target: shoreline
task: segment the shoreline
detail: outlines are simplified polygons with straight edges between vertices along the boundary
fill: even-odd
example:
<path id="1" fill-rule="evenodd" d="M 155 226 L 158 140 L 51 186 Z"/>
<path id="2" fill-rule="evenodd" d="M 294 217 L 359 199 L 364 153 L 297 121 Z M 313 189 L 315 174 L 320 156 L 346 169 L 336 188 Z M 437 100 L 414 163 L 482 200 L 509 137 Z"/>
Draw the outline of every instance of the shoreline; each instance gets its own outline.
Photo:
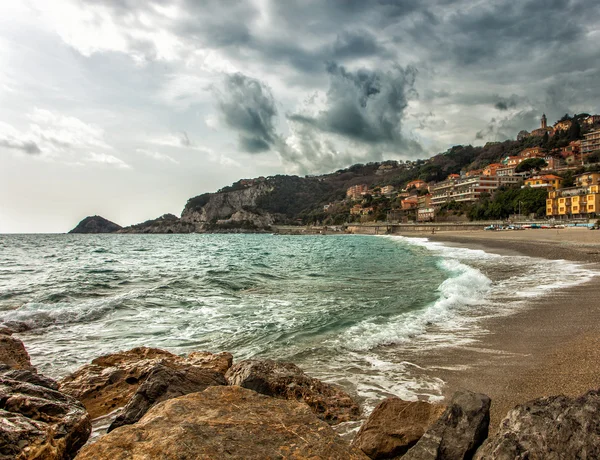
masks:
<path id="1" fill-rule="evenodd" d="M 600 286 L 595 279 L 576 286 L 558 289 L 541 297 L 531 299 L 526 308 L 510 315 L 483 319 L 480 325 L 489 332 L 472 344 L 429 351 L 415 357 L 415 364 L 424 368 L 426 374 L 445 381 L 443 394 L 447 399 L 459 388 L 485 393 L 492 398 L 490 432 L 495 431 L 508 411 L 516 405 L 535 398 L 561 394 L 575 397 L 600 386 L 600 305 L 596 299 L 600 298 Z M 600 234 L 579 229 L 548 233 L 544 230 L 529 230 L 513 232 L 447 232 L 436 234 L 413 234 L 401 236 L 425 237 L 435 242 L 509 256 L 527 256 L 556 260 L 563 259 L 581 263 L 591 268 L 600 268 Z"/>

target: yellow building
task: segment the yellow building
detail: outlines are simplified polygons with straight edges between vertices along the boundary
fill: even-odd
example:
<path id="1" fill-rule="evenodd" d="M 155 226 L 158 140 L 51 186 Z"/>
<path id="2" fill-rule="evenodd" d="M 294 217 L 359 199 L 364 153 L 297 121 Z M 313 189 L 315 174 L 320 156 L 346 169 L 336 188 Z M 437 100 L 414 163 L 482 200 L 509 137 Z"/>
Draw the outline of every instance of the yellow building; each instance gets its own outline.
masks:
<path id="1" fill-rule="evenodd" d="M 575 187 L 549 191 L 546 203 L 546 215 L 549 217 L 567 218 L 574 217 L 589 217 L 590 215 L 600 213 L 600 185 L 589 185 L 591 186 Z"/>
<path id="2" fill-rule="evenodd" d="M 533 188 L 546 188 L 549 190 L 555 190 L 560 188 L 562 184 L 563 179 L 558 176 L 549 174 L 551 175 L 546 175 L 534 176 L 524 181 L 525 186 L 529 186 Z"/>

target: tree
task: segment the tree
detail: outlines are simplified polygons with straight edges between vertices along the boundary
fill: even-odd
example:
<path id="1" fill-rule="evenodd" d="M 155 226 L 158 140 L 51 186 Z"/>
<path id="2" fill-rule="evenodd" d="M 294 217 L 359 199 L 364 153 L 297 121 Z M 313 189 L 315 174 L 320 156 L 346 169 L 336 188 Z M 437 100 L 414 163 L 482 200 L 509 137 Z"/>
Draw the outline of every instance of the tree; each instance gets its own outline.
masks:
<path id="1" fill-rule="evenodd" d="M 547 163 L 544 159 L 540 158 L 530 158 L 525 160 L 518 165 L 515 170 L 517 173 L 535 170 L 539 170 L 547 165 Z"/>
<path id="2" fill-rule="evenodd" d="M 581 127 L 577 121 L 575 120 L 574 119 L 571 125 L 568 130 L 567 138 L 570 142 L 571 141 L 577 140 L 581 138 Z"/>

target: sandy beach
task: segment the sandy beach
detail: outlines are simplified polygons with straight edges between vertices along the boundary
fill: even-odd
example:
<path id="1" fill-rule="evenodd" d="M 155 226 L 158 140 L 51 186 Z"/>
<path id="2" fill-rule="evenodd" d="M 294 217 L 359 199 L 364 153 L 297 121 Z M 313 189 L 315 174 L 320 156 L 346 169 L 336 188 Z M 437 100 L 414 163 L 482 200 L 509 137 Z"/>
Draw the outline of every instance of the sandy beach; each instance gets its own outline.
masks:
<path id="1" fill-rule="evenodd" d="M 427 369 L 428 373 L 446 381 L 445 392 L 448 397 L 456 388 L 466 388 L 488 394 L 492 399 L 492 431 L 496 428 L 503 417 L 515 405 L 537 397 L 561 394 L 575 396 L 600 386 L 600 286 L 596 277 L 590 282 L 571 288 L 555 291 L 550 295 L 532 300 L 529 307 L 510 316 L 485 320 L 483 326 L 490 332 L 474 344 L 428 352 L 416 358 L 417 364 Z M 577 261 L 600 271 L 600 231 L 590 231 L 586 229 L 537 230 L 489 232 L 485 231 L 455 232 L 421 235 L 440 242 L 507 255 L 517 255 Z"/>

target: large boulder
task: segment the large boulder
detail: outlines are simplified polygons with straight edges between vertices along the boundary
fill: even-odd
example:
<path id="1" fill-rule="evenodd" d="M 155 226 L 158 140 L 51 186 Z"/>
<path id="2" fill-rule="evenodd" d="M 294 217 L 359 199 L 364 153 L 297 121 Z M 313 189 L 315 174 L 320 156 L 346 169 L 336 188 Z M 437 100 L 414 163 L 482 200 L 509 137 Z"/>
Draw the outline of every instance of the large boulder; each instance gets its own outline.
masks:
<path id="1" fill-rule="evenodd" d="M 12 335 L 8 329 L 3 329 L 4 333 L 0 333 L 0 364 L 4 364 L 13 369 L 26 369 L 30 370 L 33 369 L 29 356 L 22 341 Z"/>
<path id="2" fill-rule="evenodd" d="M 555 396 L 537 399 L 515 407 L 501 423 L 498 432 L 487 440 L 475 455 L 475 459 L 545 460 L 600 459 L 600 391 L 596 390 L 577 398 L 562 396 Z"/>
<path id="3" fill-rule="evenodd" d="M 48 387 L 10 378 L 0 375 L 0 459 L 42 459 L 47 460 L 72 458 L 80 447 L 84 445 L 90 435 L 91 427 L 90 419 L 83 405 L 76 399 Z M 21 373 L 12 377 L 34 380 L 41 376 L 27 371 L 21 371 Z"/>
<path id="4" fill-rule="evenodd" d="M 207 353 L 192 353 L 189 358 L 176 355 L 166 351 L 154 348 L 139 347 L 128 351 L 111 354 L 94 359 L 91 363 L 83 366 L 60 382 L 60 390 L 80 400 L 85 406 L 93 419 L 112 412 L 116 409 L 125 406 L 156 365 L 161 364 L 175 369 L 188 367 L 192 365 L 202 367 L 205 363 L 207 369 L 212 370 L 218 369 L 223 370 L 230 366 L 233 358 L 230 353 L 219 353 L 209 357 Z"/>
<path id="5" fill-rule="evenodd" d="M 108 432 L 121 426 L 135 423 L 153 406 L 159 402 L 188 394 L 205 390 L 209 386 L 228 384 L 222 374 L 214 371 L 191 366 L 185 369 L 173 369 L 158 363 L 143 382 L 131 399 L 109 427 Z"/>
<path id="6" fill-rule="evenodd" d="M 487 395 L 473 393 L 465 390 L 461 390 L 455 393 L 446 409 L 439 419 L 429 428 L 415 446 L 411 448 L 403 458 L 403 460 L 460 460 L 472 458 L 477 449 L 487 437 L 489 425 L 489 412 L 491 401 Z"/>
<path id="7" fill-rule="evenodd" d="M 384 400 L 378 404 L 359 430 L 353 442 L 353 446 L 359 448 L 372 459 L 385 459 L 400 456 L 406 453 L 410 448 L 416 444 L 426 431 L 441 415 L 446 407 L 442 405 L 432 404 L 422 401 L 405 401 L 399 398 L 393 397 Z"/>
<path id="8" fill-rule="evenodd" d="M 138 423 L 117 429 L 82 449 L 77 460 L 150 459 L 266 459 L 283 458 L 306 459 L 368 459 L 361 452 L 350 447 L 324 422 L 318 419 L 305 404 L 268 397 L 240 387 L 213 386 L 200 393 L 194 393 L 160 403 L 150 409 Z"/>
<path id="9" fill-rule="evenodd" d="M 226 378 L 230 385 L 236 385 L 253 390 L 264 395 L 303 401 L 322 419 L 331 424 L 335 424 L 357 419 L 360 415 L 360 409 L 357 403 L 345 392 L 341 389 L 308 376 L 297 366 L 291 363 L 282 363 L 270 360 L 245 360 L 235 364 L 227 371 Z"/>

